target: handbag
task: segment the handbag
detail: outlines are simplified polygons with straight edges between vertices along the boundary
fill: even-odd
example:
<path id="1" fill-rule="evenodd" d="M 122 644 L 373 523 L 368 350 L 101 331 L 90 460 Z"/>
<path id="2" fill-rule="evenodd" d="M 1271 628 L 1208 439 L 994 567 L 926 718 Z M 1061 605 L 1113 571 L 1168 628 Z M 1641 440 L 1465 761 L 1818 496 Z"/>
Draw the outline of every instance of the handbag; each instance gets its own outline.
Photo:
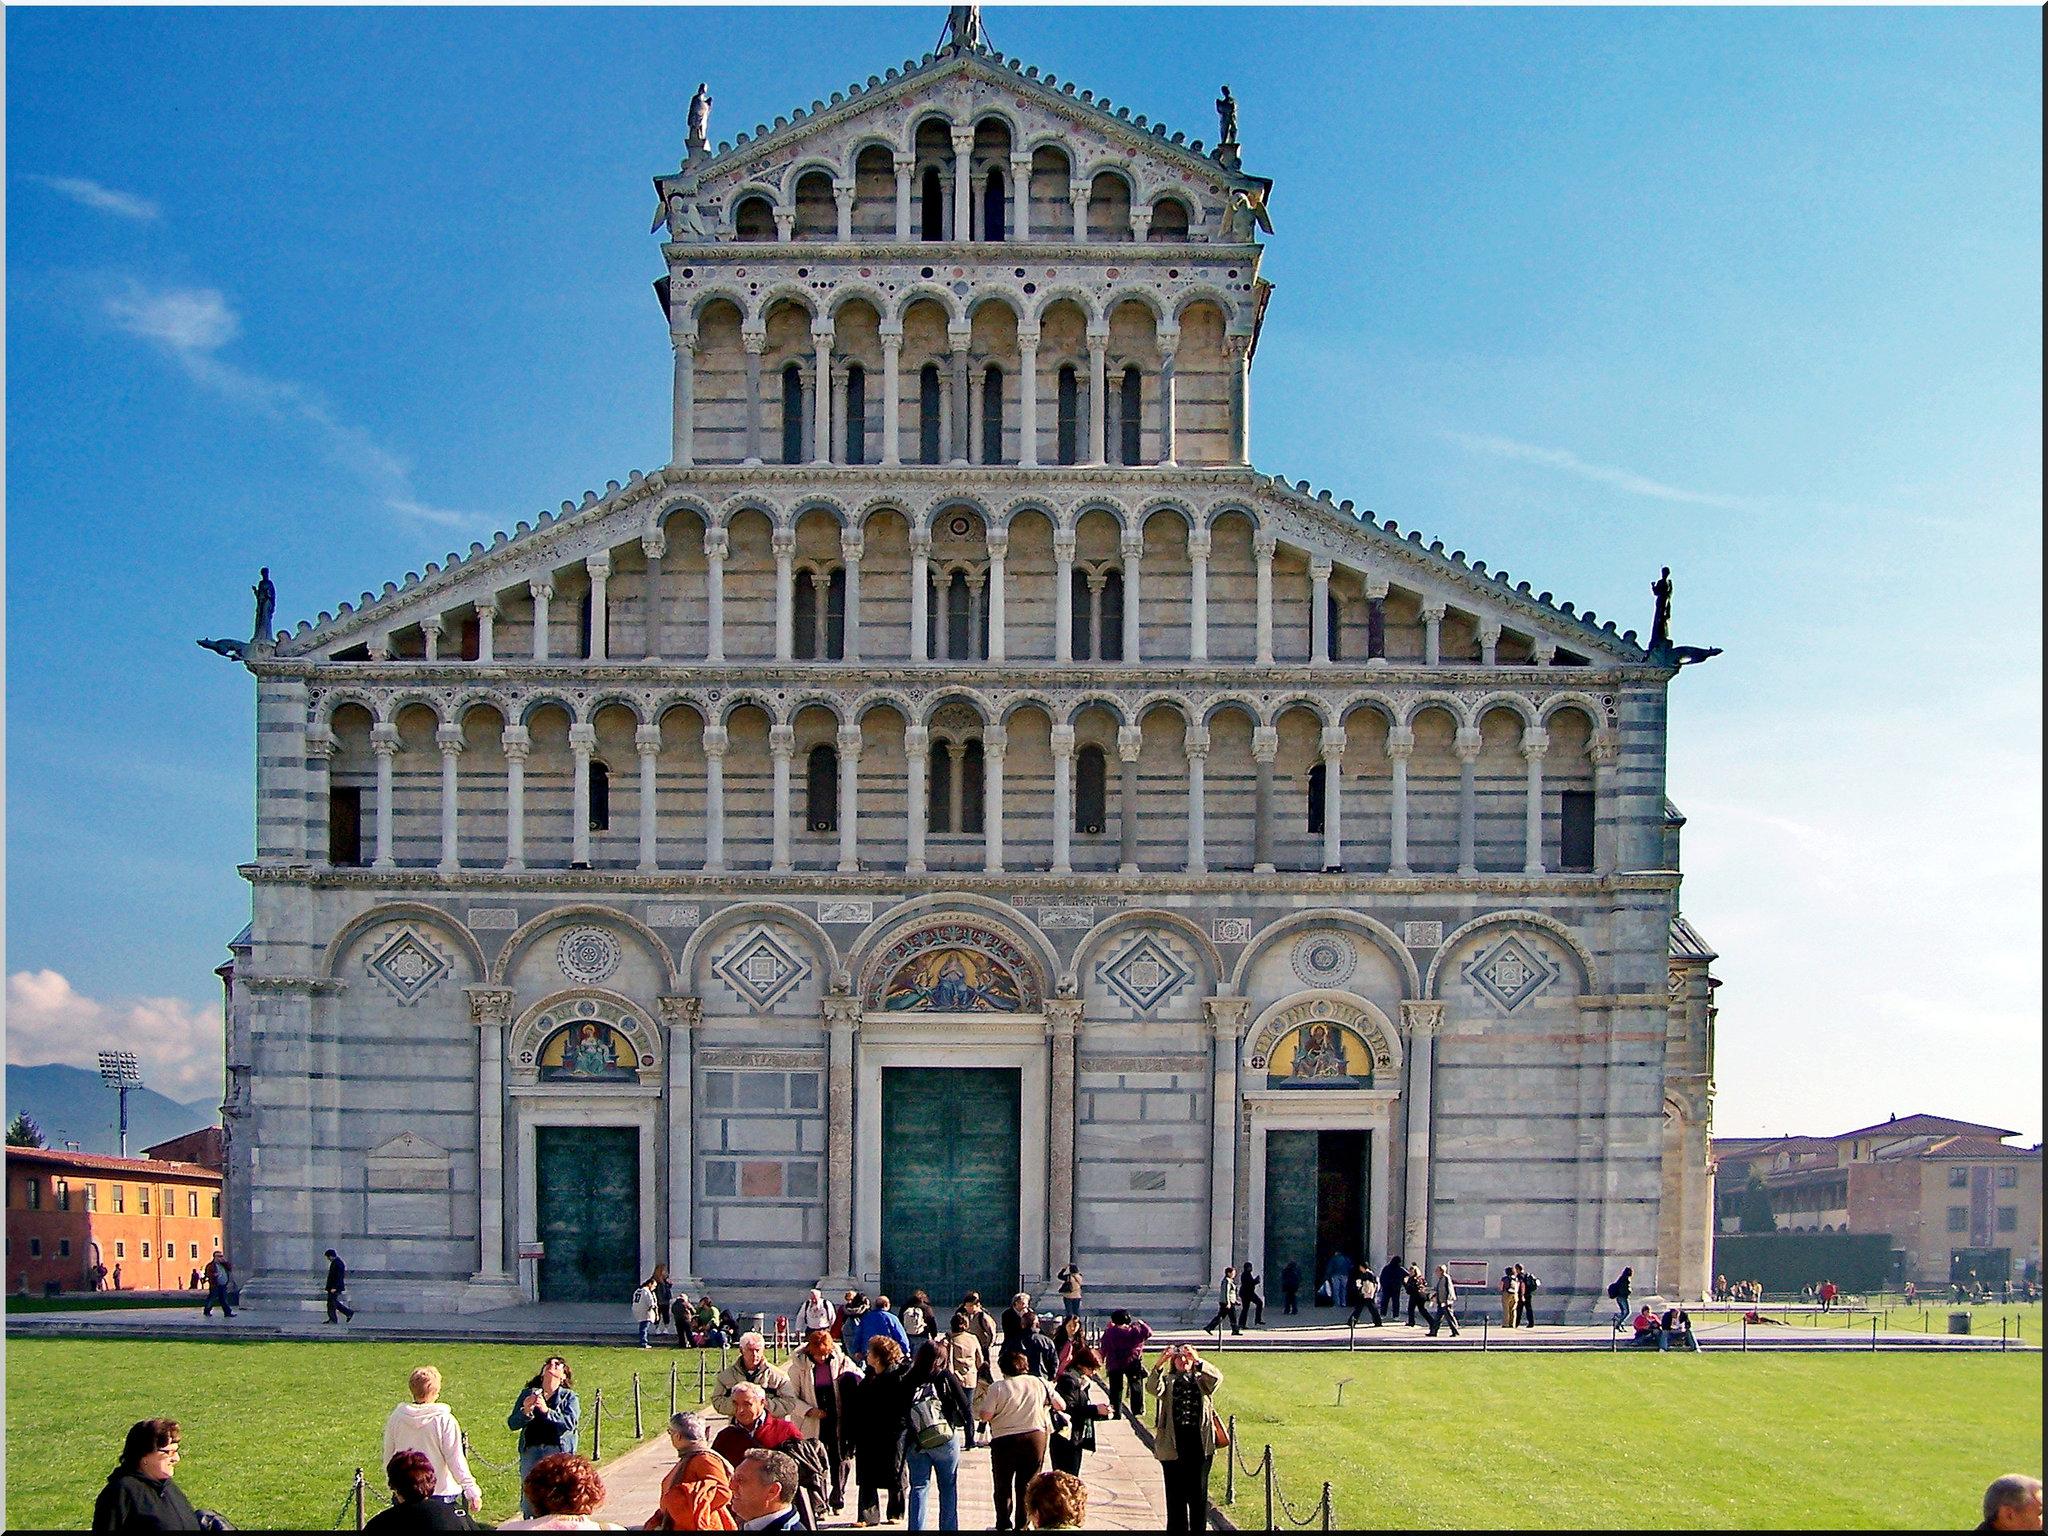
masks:
<path id="1" fill-rule="evenodd" d="M 1213 1434 L 1213 1443 L 1218 1448 L 1229 1448 L 1233 1443 L 1226 1423 L 1211 1403 L 1208 1408 Z"/>
<path id="2" fill-rule="evenodd" d="M 937 1389 L 928 1382 L 919 1387 L 912 1397 L 909 1412 L 909 1427 L 917 1448 L 928 1451 L 938 1449 L 953 1438 L 953 1427 L 945 1416 Z"/>

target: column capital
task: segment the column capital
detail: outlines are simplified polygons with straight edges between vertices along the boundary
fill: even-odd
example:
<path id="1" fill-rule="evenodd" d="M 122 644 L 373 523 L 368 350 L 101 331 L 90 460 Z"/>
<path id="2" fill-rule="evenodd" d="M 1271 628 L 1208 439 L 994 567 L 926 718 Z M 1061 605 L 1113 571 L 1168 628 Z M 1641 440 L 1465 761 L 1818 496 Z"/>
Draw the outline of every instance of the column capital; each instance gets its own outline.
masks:
<path id="1" fill-rule="evenodd" d="M 500 609 L 494 594 L 475 599 L 474 608 L 480 620 L 486 617 L 495 619 Z"/>
<path id="2" fill-rule="evenodd" d="M 729 556 L 729 533 L 723 526 L 706 528 L 704 535 L 704 552 L 707 559 L 722 562 Z"/>
<path id="3" fill-rule="evenodd" d="M 1213 1037 L 1219 1041 L 1230 1041 L 1234 1044 L 1240 1036 L 1251 1000 L 1247 998 L 1218 996 L 1203 999 L 1203 1004 Z"/>
<path id="4" fill-rule="evenodd" d="M 864 536 L 859 528 L 842 529 L 840 540 L 842 558 L 849 563 L 858 563 L 864 557 Z"/>
<path id="5" fill-rule="evenodd" d="M 1415 743 L 1414 730 L 1407 726 L 1393 726 L 1388 729 L 1385 751 L 1388 758 L 1396 760 L 1405 760 L 1411 756 Z"/>
<path id="6" fill-rule="evenodd" d="M 702 736 L 702 749 L 707 758 L 724 758 L 729 748 L 729 734 L 724 726 L 715 724 L 706 727 Z"/>
<path id="7" fill-rule="evenodd" d="M 814 343 L 830 343 L 835 337 L 835 323 L 829 314 L 814 320 L 811 327 L 811 333 Z"/>
<path id="8" fill-rule="evenodd" d="M 1057 759 L 1072 759 L 1076 748 L 1076 735 L 1074 727 L 1070 724 L 1059 724 L 1052 727 L 1050 733 L 1050 745 L 1053 756 Z"/>
<path id="9" fill-rule="evenodd" d="M 989 530 L 985 536 L 985 546 L 992 561 L 1005 559 L 1008 551 L 1009 535 L 1004 529 Z"/>
<path id="10" fill-rule="evenodd" d="M 436 729 L 436 741 L 442 755 L 456 755 L 467 749 L 467 743 L 462 727 L 458 724 L 443 724 Z"/>
<path id="11" fill-rule="evenodd" d="M 1180 338 L 1180 331 L 1176 328 L 1161 328 L 1155 332 L 1156 345 L 1162 356 L 1162 365 L 1171 368 Z"/>
<path id="12" fill-rule="evenodd" d="M 585 564 L 586 573 L 593 578 L 606 578 L 611 574 L 612 564 L 609 552 L 599 552 L 586 557 Z"/>
<path id="13" fill-rule="evenodd" d="M 1137 760 L 1142 748 L 1142 729 L 1137 726 L 1121 726 L 1117 734 L 1117 745 L 1119 757 L 1122 761 L 1133 762 Z"/>
<path id="14" fill-rule="evenodd" d="M 1077 1033 L 1084 1007 L 1084 1001 L 1080 998 L 1056 997 L 1046 1000 L 1044 1004 L 1048 1037 L 1064 1037 L 1070 1040 Z"/>
<path id="15" fill-rule="evenodd" d="M 929 729 L 922 725 L 911 725 L 906 727 L 904 734 L 905 751 L 907 755 L 921 757 L 929 750 L 930 734 Z"/>
<path id="16" fill-rule="evenodd" d="M 932 536 L 929 528 L 918 526 L 911 529 L 908 540 L 909 547 L 913 554 L 920 557 L 928 555 L 932 547 Z"/>
<path id="17" fill-rule="evenodd" d="M 702 342 L 698 333 L 693 329 L 672 328 L 671 333 L 672 350 L 679 355 L 688 354 L 693 357 L 702 347 Z"/>
<path id="18" fill-rule="evenodd" d="M 1364 584 L 1364 594 L 1368 601 L 1384 601 L 1389 593 L 1391 584 L 1389 579 L 1383 576 L 1367 575 Z"/>
<path id="19" fill-rule="evenodd" d="M 665 532 L 657 529 L 643 535 L 640 542 L 643 554 L 650 563 L 659 561 L 665 556 L 667 549 L 667 540 Z"/>
<path id="20" fill-rule="evenodd" d="M 1277 728 L 1269 726 L 1255 727 L 1252 736 L 1252 752 L 1256 761 L 1270 764 L 1276 759 L 1278 740 Z"/>
<path id="21" fill-rule="evenodd" d="M 431 613 L 421 617 L 420 624 L 423 631 L 438 637 L 445 632 L 445 617 L 439 613 Z"/>
<path id="22" fill-rule="evenodd" d="M 1492 645 L 1498 643 L 1503 627 L 1499 620 L 1481 617 L 1477 627 L 1479 637 L 1483 645 Z"/>
<path id="23" fill-rule="evenodd" d="M 1077 547 L 1077 533 L 1071 528 L 1058 528 L 1054 534 L 1054 548 L 1056 559 L 1071 562 L 1075 555 Z"/>
<path id="24" fill-rule="evenodd" d="M 1196 561 L 1205 561 L 1210 558 L 1213 546 L 1212 535 L 1208 529 L 1198 527 L 1189 532 L 1187 544 L 1190 559 Z"/>
<path id="25" fill-rule="evenodd" d="M 756 330 L 742 329 L 742 342 L 744 351 L 757 357 L 765 351 L 767 340 L 765 330 Z"/>
<path id="26" fill-rule="evenodd" d="M 1001 724 L 991 723 L 982 727 L 982 741 L 985 755 L 993 757 L 1002 755 L 1007 750 L 1008 738 L 1006 729 Z"/>
<path id="27" fill-rule="evenodd" d="M 1539 667 L 1549 667 L 1553 662 L 1558 647 L 1555 641 L 1545 637 L 1540 636 L 1535 639 L 1532 648 L 1533 663 Z"/>
<path id="28" fill-rule="evenodd" d="M 1018 327 L 1017 338 L 1021 350 L 1035 350 L 1041 342 L 1041 331 L 1037 325 L 1027 325 Z"/>
<path id="29" fill-rule="evenodd" d="M 393 755 L 399 750 L 400 738 L 396 725 L 381 723 L 373 726 L 370 734 L 373 751 L 379 756 L 388 757 Z"/>
<path id="30" fill-rule="evenodd" d="M 1317 557 L 1311 560 L 1309 566 L 1311 579 L 1318 582 L 1328 582 L 1335 566 L 1330 559 Z"/>
<path id="31" fill-rule="evenodd" d="M 1184 751 L 1189 758 L 1204 758 L 1210 750 L 1211 743 L 1210 732 L 1205 725 L 1188 726 L 1184 734 Z"/>
<path id="32" fill-rule="evenodd" d="M 838 750 L 843 757 L 858 757 L 862 749 L 863 735 L 859 725 L 843 725 L 837 730 L 836 741 Z"/>
<path id="33" fill-rule="evenodd" d="M 860 1001 L 857 997 L 846 994 L 827 995 L 821 1002 L 828 1029 L 834 1032 L 851 1032 L 858 1028 L 861 1009 Z"/>
<path id="34" fill-rule="evenodd" d="M 337 749 L 337 742 L 330 728 L 325 725 L 314 725 L 307 728 L 303 737 L 303 751 L 308 758 L 329 759 Z"/>
<path id="35" fill-rule="evenodd" d="M 663 1022 L 673 1033 L 678 1032 L 687 1035 L 702 1022 L 702 999 L 696 996 L 666 994 L 656 997 Z"/>
<path id="36" fill-rule="evenodd" d="M 1248 334 L 1231 333 L 1226 335 L 1224 342 L 1226 354 L 1234 361 L 1241 362 L 1249 357 L 1254 338 Z"/>
<path id="37" fill-rule="evenodd" d="M 367 643 L 367 651 L 372 661 L 383 662 L 391 659 L 390 638 L 389 634 L 374 634 Z"/>
<path id="38" fill-rule="evenodd" d="M 912 170 L 915 166 L 916 158 L 914 154 L 901 151 L 895 151 L 892 157 L 895 170 L 900 173 Z"/>
<path id="39" fill-rule="evenodd" d="M 1425 622 L 1440 623 L 1447 614 L 1448 604 L 1444 601 L 1437 599 L 1425 599 L 1420 611 L 1421 616 Z"/>
<path id="40" fill-rule="evenodd" d="M 530 753 L 531 741 L 528 729 L 522 725 L 512 725 L 501 729 L 501 749 L 508 760 L 524 761 Z"/>
<path id="41" fill-rule="evenodd" d="M 788 243 L 792 239 L 795 214 L 794 208 L 774 208 L 773 217 L 776 226 L 778 243 Z"/>
<path id="42" fill-rule="evenodd" d="M 904 337 L 902 326 L 900 320 L 892 323 L 886 322 L 879 327 L 880 340 L 886 350 L 900 350 Z"/>
<path id="43" fill-rule="evenodd" d="M 1324 760 L 1340 759 L 1344 755 L 1348 742 L 1348 736 L 1345 728 L 1341 725 L 1325 727 L 1321 734 L 1321 753 Z"/>
<path id="44" fill-rule="evenodd" d="M 963 154 L 971 151 L 974 139 L 974 129 L 970 127 L 951 127 L 950 136 L 956 154 Z"/>
<path id="45" fill-rule="evenodd" d="M 568 733 L 568 740 L 573 752 L 580 757 L 586 757 L 594 753 L 596 742 L 596 734 L 593 724 L 571 724 Z"/>
<path id="46" fill-rule="evenodd" d="M 1144 547 L 1142 531 L 1125 530 L 1120 539 L 1120 551 L 1126 563 L 1142 561 Z"/>
<path id="47" fill-rule="evenodd" d="M 1524 733 L 1520 749 L 1525 759 L 1537 760 L 1546 756 L 1549 745 L 1548 733 L 1540 728 L 1528 728 Z"/>
<path id="48" fill-rule="evenodd" d="M 1091 353 L 1107 353 L 1110 338 L 1105 321 L 1102 329 L 1096 329 L 1092 321 L 1085 334 L 1087 345 Z"/>
<path id="49" fill-rule="evenodd" d="M 787 762 L 794 754 L 794 731 L 789 725 L 774 725 L 769 734 L 769 743 L 772 758 Z"/>
<path id="50" fill-rule="evenodd" d="M 771 535 L 771 549 L 775 558 L 779 561 L 793 556 L 795 545 L 795 535 L 793 530 L 788 528 L 775 528 Z"/>
<path id="51" fill-rule="evenodd" d="M 1254 550 L 1256 558 L 1262 561 L 1271 561 L 1276 553 L 1278 542 L 1277 534 L 1262 530 L 1255 535 Z"/>
<path id="52" fill-rule="evenodd" d="M 1440 1029 L 1444 1019 L 1445 1003 L 1435 1000 L 1403 1000 L 1400 1004 L 1401 1026 L 1403 1033 L 1412 1039 L 1431 1038 Z"/>
<path id="53" fill-rule="evenodd" d="M 1455 755 L 1462 761 L 1473 761 L 1480 755 L 1483 743 L 1482 733 L 1476 727 L 1461 727 L 1455 733 L 1453 747 Z"/>
<path id="54" fill-rule="evenodd" d="M 662 734 L 658 724 L 644 724 L 636 727 L 635 738 L 636 751 L 641 755 L 650 756 L 657 755 L 662 745 Z"/>
<path id="55" fill-rule="evenodd" d="M 551 580 L 533 579 L 528 582 L 529 595 L 538 603 L 551 601 L 554 595 L 554 586 Z"/>
<path id="56" fill-rule="evenodd" d="M 506 1026 L 513 1022 L 515 995 L 512 989 L 487 986 L 471 986 L 464 989 L 472 1023 L 479 1026 Z"/>
<path id="57" fill-rule="evenodd" d="M 1595 733 L 1588 747 L 1588 755 L 1597 767 L 1610 767 L 1619 760 L 1619 743 L 1611 733 L 1602 730 Z"/>
<path id="58" fill-rule="evenodd" d="M 832 185 L 835 197 L 851 198 L 855 191 L 855 184 L 851 179 L 833 178 Z"/>

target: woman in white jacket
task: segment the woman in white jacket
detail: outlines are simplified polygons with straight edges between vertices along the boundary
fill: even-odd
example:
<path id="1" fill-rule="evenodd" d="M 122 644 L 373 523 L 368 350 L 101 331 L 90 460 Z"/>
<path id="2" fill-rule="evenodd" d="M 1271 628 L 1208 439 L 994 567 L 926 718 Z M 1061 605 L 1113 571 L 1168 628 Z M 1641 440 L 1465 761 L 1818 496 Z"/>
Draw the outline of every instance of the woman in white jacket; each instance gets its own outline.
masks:
<path id="1" fill-rule="evenodd" d="M 661 1311 L 656 1288 L 658 1276 L 651 1276 L 634 1291 L 631 1300 L 632 1317 L 638 1327 L 638 1340 L 641 1348 L 651 1348 L 650 1333 L 656 1322 L 660 1319 Z"/>
<path id="2" fill-rule="evenodd" d="M 451 1410 L 437 1400 L 442 1383 L 440 1371 L 430 1366 L 414 1370 L 408 1382 L 413 1401 L 395 1407 L 384 1430 L 383 1461 L 386 1465 L 400 1451 L 419 1451 L 431 1462 L 436 1474 L 432 1500 L 458 1509 L 465 1500 L 472 1512 L 481 1510 L 483 1497 L 467 1463 L 461 1429 Z"/>

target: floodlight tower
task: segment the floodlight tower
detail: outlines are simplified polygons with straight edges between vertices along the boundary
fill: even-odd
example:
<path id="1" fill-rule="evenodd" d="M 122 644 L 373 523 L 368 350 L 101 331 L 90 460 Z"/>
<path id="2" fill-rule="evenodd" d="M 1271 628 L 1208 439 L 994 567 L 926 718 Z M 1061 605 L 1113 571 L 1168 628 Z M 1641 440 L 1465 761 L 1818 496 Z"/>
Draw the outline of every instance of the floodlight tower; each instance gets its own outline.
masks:
<path id="1" fill-rule="evenodd" d="M 116 1089 L 119 1102 L 119 1155 L 126 1159 L 128 1131 L 127 1093 L 142 1084 L 136 1054 L 130 1051 L 100 1051 L 99 1056 L 99 1071 L 104 1083 Z"/>

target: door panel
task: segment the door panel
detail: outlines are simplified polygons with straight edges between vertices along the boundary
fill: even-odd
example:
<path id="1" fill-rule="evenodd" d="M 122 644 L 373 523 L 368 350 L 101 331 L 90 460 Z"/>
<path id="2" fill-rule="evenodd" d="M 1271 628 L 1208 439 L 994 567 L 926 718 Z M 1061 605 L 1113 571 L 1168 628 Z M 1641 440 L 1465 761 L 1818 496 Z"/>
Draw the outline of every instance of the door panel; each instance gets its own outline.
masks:
<path id="1" fill-rule="evenodd" d="M 631 1127 L 536 1127 L 537 1233 L 546 1250 L 539 1264 L 539 1293 L 542 1301 L 621 1301 L 629 1298 L 638 1280 L 639 1226 L 638 1132 Z"/>
<path id="2" fill-rule="evenodd" d="M 1266 1135 L 1265 1293 L 1277 1297 L 1280 1277 L 1290 1261 L 1300 1267 L 1302 1299 L 1312 1299 L 1335 1254 L 1355 1261 L 1365 1257 L 1364 1237 L 1370 1192 L 1367 1185 L 1368 1131 L 1269 1130 Z"/>
<path id="3" fill-rule="evenodd" d="M 977 1289 L 996 1311 L 1016 1289 L 1018 1280 L 1021 1073 L 1013 1068 L 884 1068 L 882 1075 L 882 1287 L 899 1305 L 915 1287 L 925 1289 L 941 1309 L 951 1309 L 968 1289 Z"/>

